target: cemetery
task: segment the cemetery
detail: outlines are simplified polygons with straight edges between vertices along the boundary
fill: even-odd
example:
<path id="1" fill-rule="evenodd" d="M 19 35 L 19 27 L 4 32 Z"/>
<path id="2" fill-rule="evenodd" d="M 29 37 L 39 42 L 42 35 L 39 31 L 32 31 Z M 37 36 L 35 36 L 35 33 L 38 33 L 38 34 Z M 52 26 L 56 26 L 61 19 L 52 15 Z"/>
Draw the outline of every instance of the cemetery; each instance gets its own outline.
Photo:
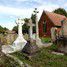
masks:
<path id="1" fill-rule="evenodd" d="M 38 12 L 36 7 L 34 11 L 35 15 L 35 22 L 34 24 L 31 18 L 27 20 L 29 21 L 25 22 L 24 19 L 20 18 L 19 17 L 16 21 L 16 24 L 18 28 L 18 33 L 14 32 L 16 31 L 11 31 L 7 30 L 4 35 L 0 34 L 1 35 L 0 40 L 0 57 L 4 57 L 0 59 L 0 64 L 1 62 L 0 67 L 67 67 L 67 29 L 66 31 L 67 25 L 67 18 L 65 16 L 58 14 L 50 12 L 44 11 L 43 12 L 39 21 L 38 20 Z M 22 32 L 23 28 L 23 25 L 26 23 L 29 28 L 28 32 L 29 30 L 28 35 L 26 32 L 24 36 L 24 33 Z M 33 33 L 33 27 L 36 26 L 35 31 L 36 29 L 36 33 Z M 2 59 L 5 61 L 1 61 Z M 9 61 L 9 65 L 8 63 L 7 61 Z M 7 41 L 4 43 L 2 42 Z M 7 64 L 4 64 L 5 63 Z"/>

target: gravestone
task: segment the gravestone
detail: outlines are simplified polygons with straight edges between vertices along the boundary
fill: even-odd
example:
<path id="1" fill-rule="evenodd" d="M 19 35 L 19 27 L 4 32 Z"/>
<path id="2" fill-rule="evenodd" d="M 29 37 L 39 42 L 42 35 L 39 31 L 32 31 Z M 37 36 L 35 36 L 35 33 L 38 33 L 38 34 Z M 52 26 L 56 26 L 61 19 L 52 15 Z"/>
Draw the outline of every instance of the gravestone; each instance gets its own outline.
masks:
<path id="1" fill-rule="evenodd" d="M 30 18 L 28 25 L 30 28 L 29 29 L 29 33 L 30 39 L 33 39 L 33 36 L 32 38 L 33 34 L 33 26 L 35 26 L 35 24 L 33 24 L 31 19 Z"/>
<path id="2" fill-rule="evenodd" d="M 23 50 L 22 51 L 27 54 L 30 55 L 31 55 L 37 52 L 38 50 L 38 46 L 36 44 L 35 35 L 33 35 L 33 29 L 32 31 L 33 26 L 35 26 L 32 22 L 32 20 L 30 18 L 28 25 L 30 27 L 29 30 L 29 35 L 30 41 L 29 39 Z"/>
<path id="3" fill-rule="evenodd" d="M 22 26 L 25 22 L 23 20 L 19 19 L 17 19 L 16 22 L 18 26 L 18 36 L 16 40 L 14 41 L 12 45 L 3 45 L 2 48 L 2 52 L 7 53 L 5 54 L 10 53 L 11 53 L 22 50 L 26 44 L 27 42 L 23 37 L 22 30 Z"/>
<path id="4" fill-rule="evenodd" d="M 40 48 L 44 46 L 48 46 L 47 45 L 42 43 L 40 38 L 39 37 L 39 32 L 38 23 L 37 12 L 38 11 L 34 11 L 36 12 L 36 38 L 35 36 L 36 40 L 36 45 Z"/>

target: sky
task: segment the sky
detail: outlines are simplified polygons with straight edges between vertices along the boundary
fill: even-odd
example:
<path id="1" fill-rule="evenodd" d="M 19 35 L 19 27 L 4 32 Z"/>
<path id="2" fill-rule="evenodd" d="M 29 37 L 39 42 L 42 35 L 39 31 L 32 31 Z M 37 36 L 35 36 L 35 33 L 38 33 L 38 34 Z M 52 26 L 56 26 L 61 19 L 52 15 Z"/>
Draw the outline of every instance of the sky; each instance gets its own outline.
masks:
<path id="1" fill-rule="evenodd" d="M 34 9 L 37 8 L 39 12 L 37 16 L 38 16 L 38 20 L 39 19 L 44 9 L 45 10 L 50 12 L 58 8 L 64 8 L 67 12 L 67 0 L 0 0 L 0 25 L 7 28 L 11 30 L 15 25 L 16 27 L 16 23 L 15 22 L 17 18 L 22 18 L 22 19 L 26 18 L 30 18 L 32 13 L 33 13 Z"/>

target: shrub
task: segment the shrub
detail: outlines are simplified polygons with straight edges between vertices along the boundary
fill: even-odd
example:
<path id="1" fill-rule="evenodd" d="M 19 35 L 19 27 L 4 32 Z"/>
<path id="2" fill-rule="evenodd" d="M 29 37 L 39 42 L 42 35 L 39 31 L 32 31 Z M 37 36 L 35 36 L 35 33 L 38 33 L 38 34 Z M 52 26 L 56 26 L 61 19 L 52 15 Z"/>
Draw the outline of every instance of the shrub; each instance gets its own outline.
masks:
<path id="1" fill-rule="evenodd" d="M 58 49 L 56 44 L 52 44 L 50 47 L 50 50 L 57 50 Z"/>
<path id="2" fill-rule="evenodd" d="M 48 37 L 44 38 L 42 37 L 41 39 L 43 43 L 47 43 L 51 42 L 51 38 Z"/>

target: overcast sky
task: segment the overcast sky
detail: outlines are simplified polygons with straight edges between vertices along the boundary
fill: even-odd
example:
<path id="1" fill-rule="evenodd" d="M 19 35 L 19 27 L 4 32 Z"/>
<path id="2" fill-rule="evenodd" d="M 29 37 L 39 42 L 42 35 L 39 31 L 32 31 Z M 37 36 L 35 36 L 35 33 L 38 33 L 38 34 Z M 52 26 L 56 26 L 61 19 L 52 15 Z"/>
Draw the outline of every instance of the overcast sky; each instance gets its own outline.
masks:
<path id="1" fill-rule="evenodd" d="M 59 8 L 60 7 L 65 9 L 66 11 L 67 9 L 67 0 L 0 0 L 0 25 L 4 26 L 2 27 L 8 27 L 6 28 L 12 29 L 14 25 L 15 26 L 16 25 L 15 22 L 16 19 L 19 18 L 30 18 L 32 13 L 33 13 L 34 8 L 38 8 L 39 13 L 38 14 L 38 19 L 39 19 L 43 10 L 46 10 L 51 12 L 52 11 L 55 9 Z"/>

